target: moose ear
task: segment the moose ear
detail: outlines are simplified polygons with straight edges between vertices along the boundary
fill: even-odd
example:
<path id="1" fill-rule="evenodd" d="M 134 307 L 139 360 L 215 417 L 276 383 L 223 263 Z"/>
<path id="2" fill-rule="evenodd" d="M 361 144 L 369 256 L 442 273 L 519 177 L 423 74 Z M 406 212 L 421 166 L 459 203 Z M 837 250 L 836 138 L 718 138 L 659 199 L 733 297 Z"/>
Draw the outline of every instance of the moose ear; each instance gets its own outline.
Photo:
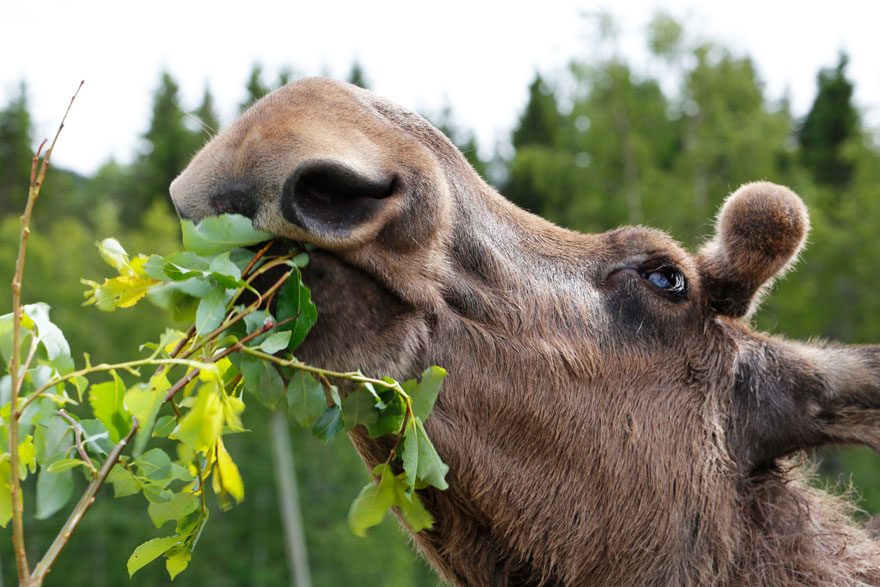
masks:
<path id="1" fill-rule="evenodd" d="M 719 214 L 714 238 L 701 248 L 698 259 L 704 281 L 703 288 L 709 305 L 716 313 L 738 318 L 751 315 L 759 304 L 762 291 L 766 291 L 773 279 L 788 268 L 804 244 L 809 227 L 808 213 L 801 199 L 788 188 L 767 182 L 757 182 L 743 185 L 727 199 Z"/>
<path id="2" fill-rule="evenodd" d="M 377 172 L 368 174 L 336 159 L 320 159 L 308 161 L 298 166 L 284 183 L 281 204 L 281 213 L 286 220 L 321 238 L 333 240 L 346 237 L 378 217 L 389 197 L 395 193 L 398 183 L 394 174 Z"/>

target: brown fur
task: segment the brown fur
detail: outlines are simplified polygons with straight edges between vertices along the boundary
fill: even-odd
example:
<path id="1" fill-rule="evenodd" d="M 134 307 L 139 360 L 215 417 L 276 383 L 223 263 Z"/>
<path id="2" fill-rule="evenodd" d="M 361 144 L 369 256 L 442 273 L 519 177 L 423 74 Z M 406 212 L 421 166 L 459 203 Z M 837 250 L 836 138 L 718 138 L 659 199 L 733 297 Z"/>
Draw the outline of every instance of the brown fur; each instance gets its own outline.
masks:
<path id="1" fill-rule="evenodd" d="M 694 257 L 660 231 L 633 226 L 591 236 L 561 229 L 512 205 L 483 182 L 449 141 L 421 118 L 353 86 L 313 78 L 287 86 L 264 98 L 210 143 L 172 185 L 172 197 L 181 215 L 197 220 L 226 210 L 249 213 L 256 227 L 318 246 L 304 275 L 319 308 L 320 320 L 297 355 L 324 366 L 408 378 L 437 363 L 451 372 L 426 426 L 450 468 L 448 491 L 424 490 L 423 497 L 438 521 L 433 529 L 414 535 L 414 542 L 445 580 L 460 585 L 880 585 L 880 547 L 853 521 L 847 501 L 806 485 L 803 467 L 792 467 L 785 458 L 803 448 L 829 442 L 861 442 L 876 446 L 880 405 L 880 354 L 876 348 L 797 343 L 752 332 L 745 321 L 765 284 L 786 267 L 802 245 L 809 225 L 802 202 L 791 191 L 765 183 L 747 185 L 731 197 L 720 216 L 718 235 Z M 371 439 L 356 427 L 351 439 L 369 466 L 386 459 L 390 439 Z M 672 291 L 654 274 L 675 275 L 674 267 L 687 279 L 687 287 Z"/>

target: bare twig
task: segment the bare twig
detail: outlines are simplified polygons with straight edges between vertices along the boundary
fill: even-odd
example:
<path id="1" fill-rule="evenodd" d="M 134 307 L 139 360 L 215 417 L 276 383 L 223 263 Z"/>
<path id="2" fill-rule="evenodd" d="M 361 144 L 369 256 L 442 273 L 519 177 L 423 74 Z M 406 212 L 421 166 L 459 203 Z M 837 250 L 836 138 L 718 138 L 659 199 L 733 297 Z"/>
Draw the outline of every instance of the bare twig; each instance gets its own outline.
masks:
<path id="1" fill-rule="evenodd" d="M 70 101 L 52 142 L 44 157 L 38 173 L 37 168 L 41 151 L 45 141 L 40 146 L 32 162 L 31 179 L 26 207 L 21 219 L 21 229 L 18 255 L 12 285 L 13 327 L 13 350 L 10 364 L 11 380 L 11 410 L 8 440 L 10 459 L 10 494 L 13 518 L 13 539 L 17 569 L 20 583 L 24 583 L 29 580 L 30 574 L 25 545 L 23 523 L 23 502 L 20 495 L 20 481 L 17 474 L 18 464 L 19 421 L 21 413 L 18 407 L 18 398 L 24 375 L 20 370 L 19 346 L 21 339 L 21 323 L 22 317 L 21 290 L 28 237 L 30 233 L 30 222 L 35 204 L 54 148 L 72 106 L 83 84 L 82 81 Z"/>
<path id="2" fill-rule="evenodd" d="M 255 255 L 244 269 L 242 272 L 242 278 L 246 277 L 250 271 L 259 260 L 261 258 L 266 254 L 273 244 L 277 241 L 273 239 L 265 244 Z"/>

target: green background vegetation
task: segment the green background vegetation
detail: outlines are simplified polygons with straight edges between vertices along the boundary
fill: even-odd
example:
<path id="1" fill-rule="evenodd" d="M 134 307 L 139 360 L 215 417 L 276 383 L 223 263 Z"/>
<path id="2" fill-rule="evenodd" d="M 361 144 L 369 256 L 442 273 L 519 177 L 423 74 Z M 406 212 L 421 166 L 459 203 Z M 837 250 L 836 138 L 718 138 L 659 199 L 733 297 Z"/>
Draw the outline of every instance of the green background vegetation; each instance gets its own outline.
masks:
<path id="1" fill-rule="evenodd" d="M 712 232 L 712 218 L 726 195 L 744 182 L 763 178 L 791 186 L 809 205 L 813 227 L 809 245 L 795 271 L 781 281 L 754 320 L 758 328 L 799 338 L 818 336 L 853 343 L 880 341 L 880 242 L 874 228 L 880 218 L 880 147 L 853 104 L 846 55 L 817 74 L 817 97 L 805 118 L 794 118 L 786 101 L 768 99 L 751 58 L 693 36 L 663 14 L 655 19 L 646 40 L 653 58 L 643 70 L 615 50 L 615 23 L 599 17 L 596 22 L 596 48 L 561 72 L 536 74 L 527 104 L 512 134 L 512 149 L 481 160 L 473 133 L 454 124 L 451 110 L 429 117 L 457 143 L 479 172 L 516 203 L 563 226 L 594 233 L 632 222 L 661 227 L 692 249 Z M 171 208 L 166 186 L 220 125 L 208 90 L 197 107 L 180 103 L 176 81 L 164 73 L 155 90 L 152 116 L 138 157 L 128 166 L 109 161 L 89 178 L 61 169 L 51 169 L 37 206 L 24 283 L 24 302 L 46 301 L 76 353 L 88 352 L 98 362 L 130 359 L 141 341 L 157 339 L 168 319 L 147 304 L 106 316 L 82 308 L 82 278 L 109 275 L 93 244 L 102 237 L 116 236 L 129 251 L 164 254 L 180 249 L 178 223 Z M 290 423 L 313 585 L 436 585 L 437 578 L 409 547 L 395 520 L 388 519 L 365 540 L 354 537 L 345 525 L 346 509 L 368 476 L 348 442 L 325 445 Z M 174 583 L 181 585 L 279 585 L 289 582 L 269 440 L 269 413 L 251 401 L 243 422 L 253 433 L 228 437 L 228 448 L 240 467 L 246 486 L 245 502 L 226 513 L 216 507 L 189 567 Z M 152 527 L 140 497 L 113 500 L 107 488 L 57 563 L 47 585 L 128 585 L 125 562 L 136 545 L 163 532 Z M 0 110 L 0 276 L 12 277 L 34 142 L 25 84 L 16 97 Z M 868 449 L 842 449 L 816 454 L 827 480 L 856 485 L 867 513 L 880 513 L 880 460 Z M 60 513 L 40 524 L 27 515 L 29 553 L 42 552 L 64 520 Z M 293 76 L 281 71 L 275 84 L 266 84 L 257 65 L 245 86 L 243 107 Z M 163 566 L 156 563 L 137 573 L 131 585 L 160 585 L 169 582 Z M 0 544 L 3 583 L 14 584 L 15 573 L 8 527 Z M 10 288 L 0 286 L 0 308 L 11 308 Z M 366 85 L 363 68 L 355 64 L 350 80 Z M 24 485 L 26 503 L 33 504 L 33 482 Z M 61 139 L 60 148 L 77 148 Z"/>

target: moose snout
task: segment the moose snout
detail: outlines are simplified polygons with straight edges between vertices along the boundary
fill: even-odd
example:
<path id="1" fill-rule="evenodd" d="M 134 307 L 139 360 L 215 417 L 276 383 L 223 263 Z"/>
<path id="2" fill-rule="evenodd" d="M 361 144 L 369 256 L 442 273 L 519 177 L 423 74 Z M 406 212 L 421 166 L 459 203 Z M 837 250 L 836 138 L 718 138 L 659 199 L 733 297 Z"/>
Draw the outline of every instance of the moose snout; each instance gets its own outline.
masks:
<path id="1" fill-rule="evenodd" d="M 254 220 L 259 210 L 259 201 L 256 186 L 250 182 L 241 180 L 230 180 L 214 177 L 218 174 L 194 173 L 187 169 L 171 183 L 169 190 L 176 212 L 181 219 L 188 219 L 197 222 L 206 217 L 224 214 L 238 214 Z"/>
<path id="2" fill-rule="evenodd" d="M 254 190 L 248 186 L 237 184 L 230 184 L 225 186 L 222 190 L 210 197 L 209 202 L 213 214 L 217 215 L 229 213 L 230 214 L 238 214 L 253 219 L 256 215 L 258 207 L 257 201 L 254 195 Z"/>

